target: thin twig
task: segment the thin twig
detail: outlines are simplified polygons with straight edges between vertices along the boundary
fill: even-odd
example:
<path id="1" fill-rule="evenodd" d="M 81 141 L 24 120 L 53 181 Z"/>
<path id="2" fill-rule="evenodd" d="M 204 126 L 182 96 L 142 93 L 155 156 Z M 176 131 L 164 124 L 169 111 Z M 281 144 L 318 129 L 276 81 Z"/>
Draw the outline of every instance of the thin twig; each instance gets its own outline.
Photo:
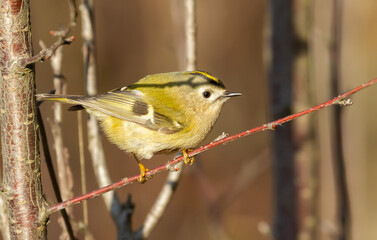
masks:
<path id="1" fill-rule="evenodd" d="M 48 48 L 44 49 L 41 50 L 38 54 L 28 58 L 21 58 L 19 61 L 19 65 L 23 67 L 27 66 L 28 65 L 43 61 L 47 59 L 49 59 L 53 56 L 55 52 L 59 47 L 63 45 L 67 45 L 71 43 L 75 40 L 75 37 L 73 36 L 69 36 L 71 37 L 64 38 L 60 38 Z"/>
<path id="2" fill-rule="evenodd" d="M 78 132 L 79 148 L 80 164 L 81 182 L 82 194 L 84 194 L 87 192 L 86 183 L 85 159 L 84 150 L 83 126 L 82 125 L 82 112 L 78 110 L 77 114 L 78 118 Z M 85 226 L 88 226 L 89 219 L 88 218 L 88 207 L 87 202 L 83 202 L 83 222 Z M 85 239 L 87 239 L 87 235 L 85 231 L 84 233 L 85 235 Z"/>
<path id="3" fill-rule="evenodd" d="M 45 157 L 45 160 L 50 177 L 51 182 L 55 195 L 56 198 L 58 202 L 62 202 L 62 198 L 60 192 L 59 186 L 56 175 L 54 169 L 50 152 L 46 133 L 42 117 L 39 108 L 37 110 L 37 116 L 39 125 L 41 140 L 43 148 L 43 152 Z M 75 239 L 72 227 L 70 221 L 69 217 L 65 209 L 61 212 L 62 216 L 70 239 Z"/>
<path id="4" fill-rule="evenodd" d="M 351 101 L 344 99 L 355 93 L 376 83 L 377 83 L 377 78 L 365 83 L 328 101 L 303 111 L 277 120 L 243 132 L 212 142 L 193 151 L 188 154 L 189 157 L 192 157 L 210 149 L 216 146 L 231 142 L 240 138 L 265 130 L 275 130 L 278 126 L 297 118 L 330 106 L 335 104 L 339 104 L 343 106 L 347 106 L 351 104 Z M 102 194 L 119 188 L 126 185 L 137 182 L 140 175 L 138 175 L 128 178 L 127 177 L 117 182 L 86 194 L 55 205 L 48 208 L 48 213 L 50 214 L 73 205 L 75 205 L 89 199 L 100 196 Z M 173 166 L 183 160 L 182 155 L 162 165 L 147 172 L 146 177 L 152 176 L 158 173 L 170 170 L 175 170 Z"/>
<path id="5" fill-rule="evenodd" d="M 70 18 L 69 22 L 63 31 L 51 31 L 50 33 L 53 35 L 58 37 L 58 39 L 48 48 L 42 49 L 38 54 L 31 57 L 21 58 L 20 58 L 18 62 L 21 67 L 25 67 L 25 66 L 49 59 L 53 56 L 55 52 L 60 46 L 69 44 L 73 42 L 75 38 L 74 36 L 68 36 L 76 24 L 77 16 L 77 5 L 75 0 L 68 0 L 70 14 Z"/>
<path id="6" fill-rule="evenodd" d="M 197 66 L 197 35 L 196 10 L 196 0 L 185 0 L 185 19 L 186 17 L 185 25 L 186 47 L 186 69 L 187 71 L 191 71 L 196 70 Z"/>
<path id="7" fill-rule="evenodd" d="M 64 33 L 63 32 L 63 36 L 66 36 L 71 32 L 72 28 L 76 26 L 76 24 L 78 13 L 76 0 L 69 0 L 68 3 L 69 3 L 70 17 L 70 22 L 67 26 Z"/>

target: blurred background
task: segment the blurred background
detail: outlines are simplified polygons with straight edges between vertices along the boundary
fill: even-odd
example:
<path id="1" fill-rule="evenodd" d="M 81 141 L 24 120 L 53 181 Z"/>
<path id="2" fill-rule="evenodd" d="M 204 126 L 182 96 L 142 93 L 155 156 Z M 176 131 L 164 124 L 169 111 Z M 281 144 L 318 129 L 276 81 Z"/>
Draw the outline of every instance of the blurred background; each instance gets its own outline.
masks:
<path id="1" fill-rule="evenodd" d="M 151 239 L 271 239 L 275 215 L 272 159 L 273 154 L 272 141 L 274 133 L 267 130 L 210 150 L 200 155 L 193 166 L 185 168 L 177 190 L 161 221 L 152 234 Z M 234 134 L 271 121 L 270 96 L 268 81 L 271 55 L 270 41 L 271 31 L 270 1 L 262 0 L 197 0 L 198 46 L 198 69 L 210 72 L 222 80 L 230 91 L 241 91 L 243 96 L 227 102 L 215 127 L 203 144 L 211 141 L 223 132 Z M 183 14 L 176 5 L 182 4 L 178 0 L 138 1 L 123 0 L 119 1 L 95 1 L 95 14 L 99 92 L 103 92 L 130 84 L 148 74 L 184 70 L 184 48 Z M 293 122 L 295 149 L 295 182 L 299 224 L 297 239 L 338 239 L 337 202 L 333 166 L 333 131 L 332 111 L 331 107 Z M 377 239 L 377 193 L 375 189 L 377 166 L 377 129 L 375 124 L 377 91 L 375 86 L 351 96 L 354 105 L 342 109 L 342 136 L 351 213 L 351 239 Z M 296 55 L 293 72 L 293 112 L 300 111 L 333 97 L 330 86 L 330 47 L 333 42 L 332 36 L 333 2 L 325 0 L 295 0 L 293 4 L 292 17 L 296 36 L 307 46 Z M 377 2 L 372 0 L 358 1 L 343 1 L 340 54 L 340 92 L 346 91 L 377 76 L 377 31 L 375 27 Z M 48 32 L 68 23 L 68 6 L 66 1 L 32 0 L 31 19 L 35 53 L 40 50 L 39 42 L 43 41 L 48 46 L 56 40 Z M 130 193 L 135 206 L 132 225 L 135 230 L 141 226 L 165 180 L 166 172 L 157 176 L 143 185 L 135 184 L 116 190 L 122 203 Z M 83 65 L 80 19 L 73 33 L 77 39 L 63 50 L 63 73 L 67 83 L 69 94 L 85 94 L 84 70 Z M 64 111 L 63 121 L 64 139 L 73 173 L 75 196 L 81 195 L 77 121 L 77 113 Z M 88 201 L 89 213 L 89 230 L 96 239 L 116 239 L 116 227 L 101 197 Z M 138 167 L 133 159 L 103 138 L 107 162 L 112 179 L 116 181 L 138 173 Z M 36 65 L 37 93 L 49 92 L 53 88 L 51 64 L 47 61 Z M 46 168 L 43 164 L 42 176 L 45 195 L 50 204 L 56 202 Z M 57 222 L 59 215 L 54 213 L 48 226 L 48 239 L 57 239 L 63 231 Z M 87 187 L 89 192 L 98 188 L 89 159 L 90 155 L 86 152 Z M 171 159 L 173 155 L 163 155 L 144 162 L 149 169 L 156 167 Z M 42 109 L 47 125 L 52 116 L 52 104 L 43 104 Z M 74 220 L 82 220 L 82 205 L 77 205 L 73 207 Z"/>

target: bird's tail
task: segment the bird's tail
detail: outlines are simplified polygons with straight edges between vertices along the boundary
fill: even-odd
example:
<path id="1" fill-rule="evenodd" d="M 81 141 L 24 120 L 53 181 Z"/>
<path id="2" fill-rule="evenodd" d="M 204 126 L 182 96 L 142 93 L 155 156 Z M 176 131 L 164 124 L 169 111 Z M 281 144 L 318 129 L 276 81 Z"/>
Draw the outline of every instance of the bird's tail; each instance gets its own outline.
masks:
<path id="1" fill-rule="evenodd" d="M 75 106 L 73 106 L 68 109 L 74 111 L 77 110 L 81 110 L 85 108 L 81 105 L 81 100 L 86 97 L 82 96 L 70 95 L 66 95 L 46 94 L 37 94 L 36 97 L 37 101 L 40 102 L 48 101 L 53 102 L 57 102 L 69 104 L 73 104 Z"/>

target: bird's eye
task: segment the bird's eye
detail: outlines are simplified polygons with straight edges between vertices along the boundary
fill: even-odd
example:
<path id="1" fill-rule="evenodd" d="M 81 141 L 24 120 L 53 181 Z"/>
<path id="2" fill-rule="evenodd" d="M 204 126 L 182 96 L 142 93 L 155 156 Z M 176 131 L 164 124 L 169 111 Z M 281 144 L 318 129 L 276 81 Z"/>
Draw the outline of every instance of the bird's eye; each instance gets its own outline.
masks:
<path id="1" fill-rule="evenodd" d="M 205 98 L 209 98 L 211 96 L 211 92 L 207 91 L 204 91 L 203 94 L 204 99 Z"/>

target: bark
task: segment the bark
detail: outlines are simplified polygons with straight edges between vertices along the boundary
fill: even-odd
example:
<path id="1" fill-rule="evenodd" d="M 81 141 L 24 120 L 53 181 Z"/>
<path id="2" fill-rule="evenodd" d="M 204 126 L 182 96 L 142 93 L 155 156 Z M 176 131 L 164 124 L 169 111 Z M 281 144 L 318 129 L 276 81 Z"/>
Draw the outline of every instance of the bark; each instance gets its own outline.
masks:
<path id="1" fill-rule="evenodd" d="M 277 119 L 285 116 L 289 116 L 292 112 L 292 87 L 294 52 L 293 46 L 294 40 L 292 16 L 293 3 L 290 1 L 275 0 L 271 2 L 272 60 L 270 74 L 270 105 L 272 118 Z M 295 184 L 296 178 L 294 156 L 295 156 L 292 123 L 288 123 L 283 127 L 278 127 L 273 136 L 274 155 L 275 209 L 275 217 L 273 234 L 276 240 L 294 240 L 297 236 L 297 219 L 296 186 Z"/>
<path id="2" fill-rule="evenodd" d="M 3 187 L 9 219 L 10 233 L 11 239 L 36 239 L 45 238 L 46 234 L 45 228 L 46 216 L 46 204 L 42 192 L 40 168 L 40 157 L 38 145 L 38 126 L 36 118 L 34 69 L 30 66 L 24 67 L 18 63 L 21 58 L 28 58 L 32 56 L 31 28 L 30 23 L 30 1 L 12 0 L 14 1 L 4 0 L 0 4 L 0 95 L 1 133 L 3 168 Z"/>

